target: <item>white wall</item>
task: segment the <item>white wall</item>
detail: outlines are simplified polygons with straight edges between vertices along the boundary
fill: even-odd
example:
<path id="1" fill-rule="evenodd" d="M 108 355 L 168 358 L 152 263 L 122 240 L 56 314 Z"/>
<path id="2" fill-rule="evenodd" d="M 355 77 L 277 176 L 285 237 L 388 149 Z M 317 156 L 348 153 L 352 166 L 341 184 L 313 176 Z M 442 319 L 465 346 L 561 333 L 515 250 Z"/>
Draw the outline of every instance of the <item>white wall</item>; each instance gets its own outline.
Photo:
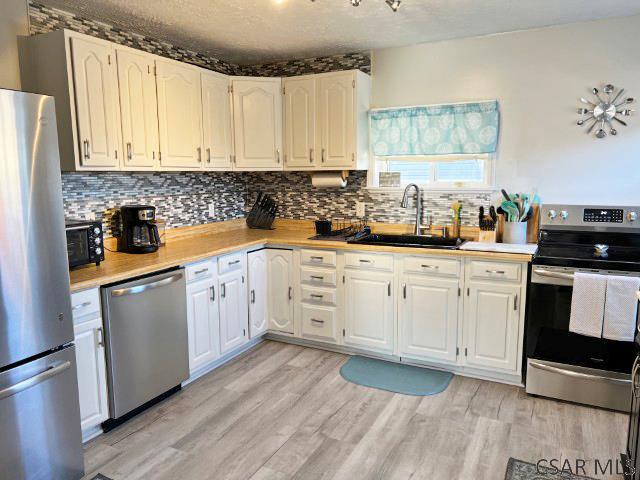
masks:
<path id="1" fill-rule="evenodd" d="M 20 89 L 20 83 L 17 39 L 17 35 L 28 35 L 28 25 L 27 0 L 0 0 L 0 88 Z"/>
<path id="2" fill-rule="evenodd" d="M 494 99 L 500 100 L 501 128 L 496 177 L 498 186 L 513 190 L 537 188 L 544 202 L 600 204 L 640 205 L 640 114 L 629 119 L 629 127 L 617 126 L 618 136 L 600 140 L 586 135 L 583 128 L 576 126 L 579 97 L 589 95 L 591 87 L 609 83 L 626 88 L 627 94 L 640 99 L 640 16 L 630 17 L 489 36 L 378 50 L 373 52 L 373 107 L 382 107 Z"/>

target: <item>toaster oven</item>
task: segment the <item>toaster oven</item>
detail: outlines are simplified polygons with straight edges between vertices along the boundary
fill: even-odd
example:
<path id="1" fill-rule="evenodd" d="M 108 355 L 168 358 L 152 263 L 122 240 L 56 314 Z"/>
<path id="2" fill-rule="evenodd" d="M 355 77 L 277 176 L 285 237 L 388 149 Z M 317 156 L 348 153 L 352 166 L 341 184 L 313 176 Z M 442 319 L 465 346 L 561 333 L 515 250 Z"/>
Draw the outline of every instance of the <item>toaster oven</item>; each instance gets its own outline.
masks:
<path id="1" fill-rule="evenodd" d="M 93 263 L 99 265 L 104 259 L 103 232 L 101 221 L 81 221 L 69 220 L 65 223 L 68 259 L 70 268 Z"/>

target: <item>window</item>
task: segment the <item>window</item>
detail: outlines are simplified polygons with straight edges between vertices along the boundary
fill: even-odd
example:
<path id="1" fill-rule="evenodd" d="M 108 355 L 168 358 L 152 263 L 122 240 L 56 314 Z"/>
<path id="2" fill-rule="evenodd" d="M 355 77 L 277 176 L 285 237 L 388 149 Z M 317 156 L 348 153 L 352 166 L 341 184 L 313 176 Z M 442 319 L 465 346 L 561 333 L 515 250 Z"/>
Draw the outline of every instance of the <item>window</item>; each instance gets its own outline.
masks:
<path id="1" fill-rule="evenodd" d="M 463 154 L 461 155 L 444 155 L 405 157 L 377 157 L 376 170 L 370 178 L 370 186 L 377 187 L 403 187 L 410 183 L 414 183 L 429 188 L 491 188 L 493 184 L 493 154 Z M 400 174 L 399 183 L 396 175 L 389 175 L 395 173 Z"/>

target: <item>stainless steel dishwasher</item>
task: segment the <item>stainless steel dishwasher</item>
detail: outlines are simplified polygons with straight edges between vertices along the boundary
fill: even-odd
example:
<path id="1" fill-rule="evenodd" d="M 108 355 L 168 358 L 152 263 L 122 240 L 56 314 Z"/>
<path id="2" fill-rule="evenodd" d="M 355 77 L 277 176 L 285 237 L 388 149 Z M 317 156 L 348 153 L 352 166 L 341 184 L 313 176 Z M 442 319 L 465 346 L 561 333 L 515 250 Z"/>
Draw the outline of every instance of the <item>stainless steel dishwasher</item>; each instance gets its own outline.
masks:
<path id="1" fill-rule="evenodd" d="M 101 289 L 105 331 L 109 393 L 110 419 L 102 426 L 107 430 L 113 428 L 145 408 L 179 389 L 181 384 L 189 377 L 186 293 L 184 268 L 169 271 Z"/>

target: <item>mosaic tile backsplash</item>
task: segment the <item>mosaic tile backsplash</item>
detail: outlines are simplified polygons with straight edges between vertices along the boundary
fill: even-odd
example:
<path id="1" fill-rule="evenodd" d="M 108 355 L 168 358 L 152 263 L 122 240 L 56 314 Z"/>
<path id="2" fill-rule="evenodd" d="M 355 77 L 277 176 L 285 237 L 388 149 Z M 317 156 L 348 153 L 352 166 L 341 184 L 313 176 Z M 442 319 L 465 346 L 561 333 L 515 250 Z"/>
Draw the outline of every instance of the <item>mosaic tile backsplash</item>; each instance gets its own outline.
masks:
<path id="1" fill-rule="evenodd" d="M 413 223 L 415 213 L 411 205 L 406 210 L 400 207 L 401 191 L 384 192 L 366 189 L 366 172 L 352 172 L 346 189 L 318 189 L 312 186 L 308 174 L 295 172 L 257 172 L 247 173 L 227 172 L 205 173 L 183 172 L 170 173 L 98 172 L 92 173 L 62 173 L 64 207 L 67 218 L 95 218 L 103 220 L 108 233 L 110 214 L 118 206 L 137 203 L 156 206 L 158 217 L 165 219 L 169 228 L 240 218 L 245 216 L 260 190 L 267 192 L 280 204 L 279 217 L 291 219 L 346 218 L 355 217 L 355 201 L 365 201 L 367 216 L 371 222 Z M 242 67 L 144 36 L 122 30 L 114 26 L 30 1 L 29 8 L 32 35 L 66 28 L 153 53 L 231 75 L 288 76 L 358 68 L 368 73 L 370 69 L 370 57 L 368 53 L 355 53 Z M 488 193 L 423 192 L 424 214 L 431 216 L 434 223 L 445 224 L 450 222 L 449 207 L 454 199 L 463 202 L 462 223 L 468 225 L 476 223 L 477 207 L 489 204 L 492 196 Z M 212 216 L 209 209 L 210 204 L 216 205 Z"/>

